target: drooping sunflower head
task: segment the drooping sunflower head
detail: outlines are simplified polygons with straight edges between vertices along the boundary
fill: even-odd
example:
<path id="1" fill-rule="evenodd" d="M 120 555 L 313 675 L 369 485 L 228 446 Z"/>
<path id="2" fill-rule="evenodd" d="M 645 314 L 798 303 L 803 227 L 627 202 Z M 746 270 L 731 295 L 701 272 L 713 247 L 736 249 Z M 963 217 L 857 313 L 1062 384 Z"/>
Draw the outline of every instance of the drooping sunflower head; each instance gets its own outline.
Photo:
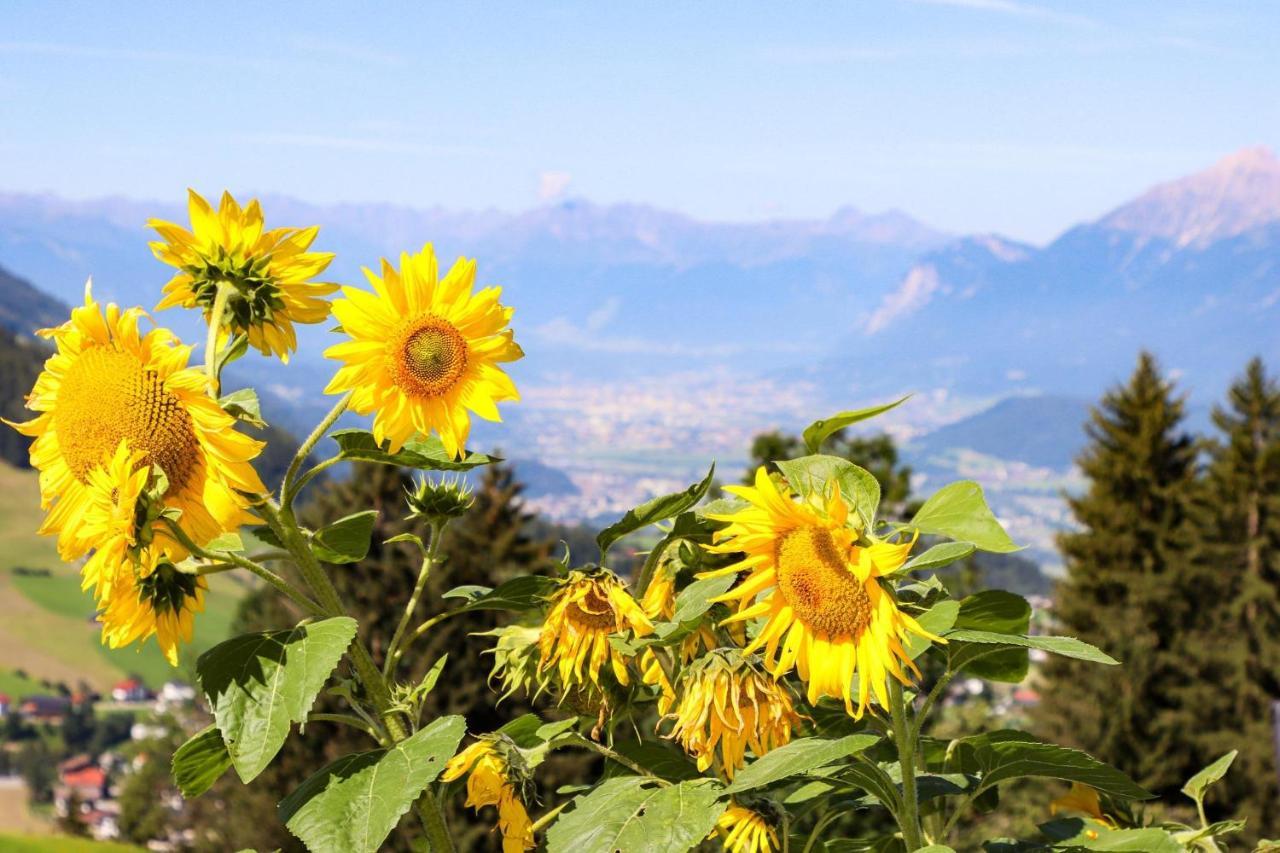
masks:
<path id="1" fill-rule="evenodd" d="M 616 575 L 603 568 L 571 571 L 550 599 L 550 606 L 539 637 L 539 672 L 554 670 L 561 686 L 566 692 L 576 686 L 601 688 L 601 668 L 607 661 L 617 685 L 626 686 L 630 683 L 627 657 L 608 641 L 611 634 L 631 631 L 637 636 L 645 636 L 653 631 L 652 623 Z"/>
<path id="2" fill-rule="evenodd" d="M 441 280 L 431 245 L 415 255 L 402 254 L 399 271 L 384 259 L 380 277 L 365 269 L 375 293 L 344 286 L 344 298 L 336 300 L 332 310 L 352 340 L 330 347 L 325 356 L 344 362 L 326 389 L 326 393 L 354 392 L 350 405 L 360 414 L 374 413 L 373 432 L 378 441 L 389 440 L 393 453 L 416 434 L 437 433 L 449 454 L 460 457 L 469 434 L 472 413 L 491 421 L 501 420 L 496 403 L 520 398 L 514 385 L 499 365 L 524 356 L 508 325 L 514 310 L 499 304 L 501 288 L 489 287 L 474 293 L 475 261 L 459 260 Z"/>
<path id="3" fill-rule="evenodd" d="M 779 676 L 796 667 L 807 686 L 807 698 L 812 704 L 822 696 L 842 697 L 850 714 L 860 718 L 873 695 L 883 705 L 887 705 L 887 676 L 909 684 L 908 671 L 919 673 L 903 645 L 911 634 L 942 642 L 899 608 L 893 594 L 879 579 L 903 566 L 914 540 L 891 542 L 866 534 L 842 497 L 839 483 L 833 478 L 813 498 L 799 499 L 785 483 L 777 483 L 761 467 L 752 486 L 731 486 L 726 489 L 748 502 L 738 512 L 714 517 L 729 524 L 716 534 L 715 553 L 744 553 L 742 560 L 702 576 L 749 572 L 741 584 L 716 600 L 736 603 L 738 613 L 725 622 L 743 622 L 762 617 L 767 621 L 744 650 L 749 653 L 762 649 L 766 669 Z M 851 698 L 855 672 L 859 675 L 856 711 Z"/>
<path id="4" fill-rule="evenodd" d="M 680 681 L 678 702 L 673 713 L 674 727 L 667 737 L 677 740 L 704 771 L 713 764 L 718 746 L 721 770 L 731 781 L 737 770 L 744 765 L 747 748 L 757 757 L 790 742 L 794 728 L 800 724 L 802 718 L 795 710 L 787 688 L 764 671 L 754 659 L 744 657 L 737 649 L 719 649 L 705 656 L 686 669 Z"/>
<path id="5" fill-rule="evenodd" d="M 485 735 L 449 760 L 442 776 L 443 781 L 452 782 L 467 774 L 467 797 L 466 805 L 477 810 L 490 805 L 498 808 L 498 827 L 502 835 L 504 853 L 521 853 L 534 847 L 533 825 L 524 804 L 523 791 L 530 783 L 527 774 L 515 759 L 514 746 L 498 735 Z"/>
<path id="6" fill-rule="evenodd" d="M 50 512 L 40 532 L 59 536 L 59 548 L 65 560 L 84 554 L 85 507 L 92 473 L 108 464 L 123 441 L 132 453 L 142 454 L 140 466 L 161 471 L 167 484 L 163 504 L 181 510 L 181 524 L 193 540 L 201 544 L 252 519 L 245 510 L 249 500 L 241 494 L 266 492 L 250 462 L 264 445 L 235 431 L 235 420 L 207 395 L 204 374 L 186 366 L 192 348 L 180 344 L 168 330 L 157 328 L 143 334 L 137 326 L 145 315 L 139 307 L 123 311 L 111 303 L 103 311 L 87 285 L 84 305 L 74 309 L 67 324 L 40 333 L 56 341 L 57 350 L 46 362 L 26 403 L 38 415 L 29 422 L 10 425 L 34 439 L 30 449 L 31 464 L 40 471 L 42 504 Z M 181 557 L 186 553 L 170 539 L 171 552 Z"/>
<path id="7" fill-rule="evenodd" d="M 338 289 L 336 284 L 310 281 L 326 269 L 334 255 L 308 251 L 318 232 L 318 227 L 265 229 L 263 213 L 256 199 L 243 209 L 230 194 L 224 192 L 217 212 L 195 190 L 189 190 L 190 231 L 174 223 L 152 219 L 147 222 L 164 240 L 149 243 L 155 257 L 179 270 L 164 288 L 165 296 L 155 310 L 176 306 L 202 309 L 208 321 L 220 287 L 229 292 L 219 334 L 246 334 L 251 345 L 268 355 L 276 355 L 286 361 L 297 345 L 293 323 L 320 323 L 329 315 L 329 304 L 323 297 Z"/>
<path id="8" fill-rule="evenodd" d="M 1054 815 L 1061 813 L 1075 814 L 1085 817 L 1091 826 L 1085 832 L 1092 838 L 1098 838 L 1098 830 L 1108 831 L 1116 829 L 1120 826 L 1114 816 L 1104 813 L 1102 802 L 1097 790 L 1080 782 L 1073 782 L 1068 793 L 1052 801 L 1050 805 L 1050 812 Z"/>
<path id="9" fill-rule="evenodd" d="M 99 603 L 103 643 L 114 649 L 136 642 L 142 642 L 154 635 L 166 659 L 173 666 L 178 665 L 178 644 L 192 642 L 195 615 L 203 611 L 207 584 L 204 577 L 180 569 L 169 556 L 153 546 L 126 555 L 123 563 L 111 570 L 114 580 L 107 595 Z"/>
<path id="10" fill-rule="evenodd" d="M 734 853 L 769 853 L 781 849 L 778 835 L 770 816 L 766 816 L 764 809 L 751 808 L 734 802 L 730 804 L 718 819 L 716 828 L 711 835 L 719 835 L 723 843 L 724 849 Z"/>
<path id="11" fill-rule="evenodd" d="M 145 452 L 131 452 L 127 440 L 122 440 L 106 466 L 93 469 L 90 473 L 82 522 L 74 531 L 77 538 L 75 549 L 81 553 L 91 548 L 93 552 L 82 569 L 82 590 L 93 589 L 97 600 L 109 598 L 118 570 L 129 565 L 128 553 L 151 538 L 149 534 L 145 491 L 153 471 L 145 465 Z"/>

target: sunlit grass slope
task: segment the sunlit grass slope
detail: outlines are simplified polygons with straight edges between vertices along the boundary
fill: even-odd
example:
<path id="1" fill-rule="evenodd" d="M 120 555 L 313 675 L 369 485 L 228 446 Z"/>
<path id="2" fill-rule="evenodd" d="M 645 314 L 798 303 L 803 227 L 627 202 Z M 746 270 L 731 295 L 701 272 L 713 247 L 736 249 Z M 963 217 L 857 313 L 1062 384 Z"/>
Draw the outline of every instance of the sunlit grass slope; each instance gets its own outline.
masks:
<path id="1" fill-rule="evenodd" d="M 65 682 L 72 686 L 82 680 L 101 691 L 132 672 L 154 687 L 173 677 L 192 682 L 197 654 L 229 636 L 233 615 L 246 587 L 228 576 L 213 576 L 206 611 L 196 622 L 195 643 L 183 651 L 183 661 L 177 671 L 167 665 L 153 640 L 144 646 L 110 651 L 100 644 L 91 596 L 79 589 L 78 567 L 59 562 L 52 539 L 34 534 L 41 520 L 36 474 L 0 463 L 0 610 L 5 616 L 0 622 L 0 691 L 19 695 L 31 691 L 13 677 L 14 670 L 23 670 L 30 678 Z"/>

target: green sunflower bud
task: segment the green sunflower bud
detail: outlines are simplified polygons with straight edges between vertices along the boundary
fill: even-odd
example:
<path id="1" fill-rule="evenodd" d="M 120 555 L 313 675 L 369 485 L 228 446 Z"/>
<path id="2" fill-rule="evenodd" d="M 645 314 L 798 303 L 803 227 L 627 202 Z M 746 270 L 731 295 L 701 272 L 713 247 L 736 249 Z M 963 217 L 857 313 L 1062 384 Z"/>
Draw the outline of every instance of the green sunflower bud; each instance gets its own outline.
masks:
<path id="1" fill-rule="evenodd" d="M 407 501 L 409 508 L 409 518 L 421 518 L 430 523 L 434 523 L 458 517 L 468 511 L 474 503 L 474 496 L 469 486 L 462 479 L 454 478 L 435 480 L 425 476 L 412 491 L 406 490 Z"/>

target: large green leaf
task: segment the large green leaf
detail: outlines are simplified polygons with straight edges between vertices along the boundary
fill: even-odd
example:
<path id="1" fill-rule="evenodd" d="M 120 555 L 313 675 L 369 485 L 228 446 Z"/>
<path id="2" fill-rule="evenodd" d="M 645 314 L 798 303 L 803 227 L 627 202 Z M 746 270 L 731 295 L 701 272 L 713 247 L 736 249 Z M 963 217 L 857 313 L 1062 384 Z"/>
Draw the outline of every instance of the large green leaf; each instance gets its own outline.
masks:
<path id="1" fill-rule="evenodd" d="M 703 480 L 690 486 L 683 491 L 654 498 L 625 513 L 621 519 L 603 530 L 597 536 L 597 541 L 602 557 L 602 563 L 609 549 L 617 540 L 630 533 L 660 521 L 674 517 L 694 507 L 706 494 L 713 479 L 715 467 L 714 463 Z"/>
<path id="2" fill-rule="evenodd" d="M 873 524 L 880 499 L 880 486 L 874 476 L 864 469 L 843 458 L 826 455 L 812 455 L 796 459 L 777 462 L 777 466 L 791 487 L 802 497 L 825 496 L 829 483 L 834 480 L 839 486 L 844 499 L 853 505 L 863 524 L 868 528 Z"/>
<path id="3" fill-rule="evenodd" d="M 1046 636 L 1026 636 L 971 630 L 956 630 L 946 634 L 946 639 L 962 642 L 1015 646 L 1038 649 L 1065 657 L 1109 665 L 1116 665 L 1120 662 L 1093 646 L 1075 638 Z"/>
<path id="4" fill-rule="evenodd" d="M 172 758 L 172 774 L 175 784 L 185 798 L 194 798 L 204 793 L 233 765 L 222 738 L 216 727 L 211 725 L 194 735 L 175 751 Z"/>
<path id="5" fill-rule="evenodd" d="M 1030 624 L 1031 607 L 1021 596 L 1001 590 L 987 590 L 967 597 L 962 601 L 955 625 L 959 629 L 971 629 L 1003 634 L 1025 635 Z M 968 644 L 952 639 L 948 648 L 952 666 L 978 677 L 1006 683 L 1020 683 L 1029 671 L 1029 648 L 1017 645 L 1007 648 L 994 648 L 988 644 Z"/>
<path id="6" fill-rule="evenodd" d="M 198 679 L 238 775 L 245 782 L 251 781 L 269 764 L 287 738 L 291 723 L 305 722 L 317 695 L 357 633 L 357 621 L 348 617 L 335 617 L 282 631 L 246 634 L 221 643 L 200 656 L 197 662 Z"/>
<path id="7" fill-rule="evenodd" d="M 542 605 L 556 588 L 556 580 L 543 576 L 527 575 L 517 577 L 505 582 L 495 589 L 478 586 L 457 587 L 443 594 L 444 598 L 462 598 L 465 602 L 461 610 L 502 610 L 523 611 Z"/>
<path id="8" fill-rule="evenodd" d="M 738 793 L 766 786 L 788 778 L 807 773 L 820 767 L 845 759 L 870 747 L 879 740 L 878 736 L 867 734 L 854 734 L 839 739 L 805 738 L 795 740 L 760 757 L 737 773 L 731 785 L 726 789 L 728 793 Z"/>
<path id="9" fill-rule="evenodd" d="M 432 724 L 390 748 L 349 755 L 334 761 L 310 777 L 278 805 L 279 816 L 291 833 L 300 839 L 312 853 L 372 853 L 377 850 L 424 789 L 438 777 L 449 758 L 453 756 L 465 732 L 465 721 L 460 715 L 438 718 Z"/>
<path id="10" fill-rule="evenodd" d="M 966 557 L 973 553 L 976 549 L 972 543 L 966 542 L 945 542 L 934 546 L 907 562 L 893 574 L 903 574 L 918 571 L 941 568 Z"/>
<path id="11" fill-rule="evenodd" d="M 1165 830 L 1153 827 L 1138 829 L 1102 829 L 1095 823 L 1079 818 L 1062 818 L 1040 825 L 1039 830 L 1054 843 L 1051 849 L 1067 851 L 1124 851 L 1128 853 L 1180 853 L 1187 849 Z"/>
<path id="12" fill-rule="evenodd" d="M 446 451 L 440 439 L 434 434 L 423 440 L 408 441 L 397 453 L 390 453 L 376 442 L 371 432 L 359 429 L 343 429 L 332 432 L 331 436 L 339 445 L 339 457 L 343 459 L 364 461 L 425 470 L 465 471 L 500 460 L 493 456 L 466 451 L 461 458 L 455 459 Z"/>
<path id="13" fill-rule="evenodd" d="M 624 740 L 616 742 L 613 747 L 614 751 L 660 778 L 674 782 L 698 779 L 701 775 L 694 763 L 683 750 L 666 742 Z M 617 762 L 607 762 L 606 767 L 622 768 Z M 635 772 L 627 768 L 624 773 L 632 774 Z"/>
<path id="14" fill-rule="evenodd" d="M 1052 744 L 1016 739 L 1017 733 L 995 732 L 988 735 L 982 735 L 964 739 L 963 744 L 972 749 L 973 766 L 982 776 L 979 788 L 986 789 L 1013 779 L 1025 777 L 1053 778 L 1071 782 L 1080 782 L 1103 792 L 1127 799 L 1149 799 L 1153 796 L 1120 771 L 1095 759 L 1083 752 Z"/>
<path id="15" fill-rule="evenodd" d="M 663 786 L 650 777 L 626 776 L 609 779 L 578 800 L 554 822 L 546 836 L 548 853 L 684 853 L 700 843 L 712 830 L 722 810 L 716 803 L 724 791 L 714 780 L 700 779 Z"/>
<path id="16" fill-rule="evenodd" d="M 802 434 L 807 450 L 810 454 L 817 454 L 825 440 L 839 430 L 856 423 L 875 417 L 896 407 L 906 401 L 911 395 L 907 395 L 891 403 L 855 410 L 844 411 L 814 422 L 804 430 Z"/>
<path id="17" fill-rule="evenodd" d="M 358 562 L 368 554 L 373 529 L 378 513 L 374 510 L 368 510 L 346 516 L 317 531 L 312 541 L 312 549 L 318 559 L 325 562 L 340 564 Z"/>
<path id="18" fill-rule="evenodd" d="M 957 541 L 968 542 L 983 550 L 995 552 L 1011 552 L 1021 549 L 1009 537 L 987 505 L 981 486 L 973 481 L 960 481 L 944 487 L 928 499 L 908 525 L 922 533 L 941 535 Z"/>

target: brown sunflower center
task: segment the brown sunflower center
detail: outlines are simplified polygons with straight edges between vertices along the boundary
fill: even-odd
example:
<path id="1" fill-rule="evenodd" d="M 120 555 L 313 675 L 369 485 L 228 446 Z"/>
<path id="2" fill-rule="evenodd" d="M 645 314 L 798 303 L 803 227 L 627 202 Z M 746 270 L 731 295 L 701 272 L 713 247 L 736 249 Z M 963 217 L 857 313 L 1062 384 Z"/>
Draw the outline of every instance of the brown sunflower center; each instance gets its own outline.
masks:
<path id="1" fill-rule="evenodd" d="M 405 392 L 424 397 L 434 397 L 442 395 L 456 385 L 468 364 L 468 350 L 466 340 L 453 324 L 435 315 L 428 315 L 408 323 L 401 331 L 395 344 L 391 349 L 390 370 L 393 379 Z"/>
<path id="2" fill-rule="evenodd" d="M 80 353 L 66 372 L 57 395 L 54 419 L 55 432 L 63 457 L 77 479 L 87 483 L 89 472 L 104 464 L 122 440 L 127 438 L 131 449 L 146 452 L 145 464 L 157 464 L 165 472 L 172 490 L 180 490 L 189 483 L 199 461 L 200 451 L 192 420 L 175 395 L 165 389 L 159 375 L 145 368 L 136 355 L 96 345 Z"/>
<path id="3" fill-rule="evenodd" d="M 869 625 L 871 617 L 871 602 L 863 585 L 848 568 L 830 532 L 824 529 L 814 527 L 796 529 L 785 534 L 776 545 L 776 564 L 779 590 L 798 618 L 808 626 L 831 637 L 855 636 Z"/>
<path id="4" fill-rule="evenodd" d="M 568 609 L 568 615 L 573 621 L 582 626 L 593 629 L 602 629 L 606 628 L 612 631 L 616 625 L 617 621 L 612 605 L 605 594 L 596 589 L 592 589 L 581 599 Z"/>

